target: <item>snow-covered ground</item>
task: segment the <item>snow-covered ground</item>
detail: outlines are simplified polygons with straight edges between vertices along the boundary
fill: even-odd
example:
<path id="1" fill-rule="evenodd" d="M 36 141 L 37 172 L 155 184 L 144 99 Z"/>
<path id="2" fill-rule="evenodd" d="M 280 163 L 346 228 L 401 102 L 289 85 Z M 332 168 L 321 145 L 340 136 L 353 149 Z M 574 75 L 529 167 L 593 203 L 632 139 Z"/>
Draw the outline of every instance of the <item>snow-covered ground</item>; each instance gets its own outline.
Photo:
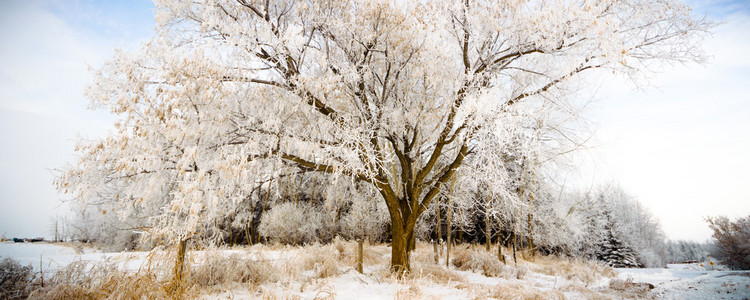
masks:
<path id="1" fill-rule="evenodd" d="M 131 271 L 137 271 L 140 267 L 148 254 L 147 252 L 128 252 L 104 253 L 94 248 L 81 246 L 80 244 L 38 242 L 36 243 L 13 243 L 8 241 L 0 243 L 0 258 L 10 257 L 18 261 L 23 265 L 31 265 L 35 272 L 43 271 L 46 276 L 53 274 L 57 270 L 70 264 L 76 261 L 103 262 L 114 263 L 121 269 Z"/>
<path id="2" fill-rule="evenodd" d="M 750 271 L 711 270 L 707 263 L 694 263 L 692 264 L 669 264 L 666 269 L 616 269 L 619 279 L 630 279 L 634 282 L 646 282 L 656 285 L 650 294 L 662 299 L 750 299 Z"/>
<path id="3" fill-rule="evenodd" d="M 581 270 L 569 271 L 570 262 L 567 266 L 550 259 L 533 262 L 520 262 L 517 267 L 506 266 L 501 275 L 494 277 L 488 277 L 473 271 L 460 271 L 452 267 L 451 276 L 436 274 L 440 279 L 435 279 L 433 275 L 418 276 L 414 279 L 399 281 L 383 274 L 387 273 L 384 266 L 365 266 L 365 274 L 360 274 L 344 263 L 339 275 L 317 279 L 311 270 L 304 270 L 293 279 L 263 284 L 262 291 L 241 286 L 208 291 L 204 299 L 227 298 L 239 299 L 269 296 L 309 299 L 331 296 L 342 299 L 389 299 L 400 298 L 445 299 L 531 297 L 561 299 L 573 299 L 641 297 L 663 299 L 750 299 L 750 271 L 709 270 L 700 264 L 670 265 L 664 269 L 615 269 L 616 274 L 614 278 L 601 277 L 585 278 L 569 275 Z M 87 248 L 80 245 L 43 243 L 18 243 L 2 242 L 0 246 L 0 257 L 11 257 L 26 265 L 32 265 L 37 273 L 42 268 L 46 276 L 50 276 L 56 270 L 77 261 L 104 262 L 114 264 L 123 270 L 136 271 L 149 259 L 149 252 L 104 253 L 92 248 Z M 284 261 L 297 259 L 308 255 L 308 248 L 289 248 L 277 249 L 241 249 L 198 251 L 191 252 L 192 264 L 200 264 L 206 255 L 239 255 L 248 260 Z M 632 283 L 649 283 L 655 285 L 654 289 L 644 294 L 624 293 L 610 287 L 610 280 Z M 371 247 L 381 256 L 388 256 L 388 251 L 384 245 Z"/>

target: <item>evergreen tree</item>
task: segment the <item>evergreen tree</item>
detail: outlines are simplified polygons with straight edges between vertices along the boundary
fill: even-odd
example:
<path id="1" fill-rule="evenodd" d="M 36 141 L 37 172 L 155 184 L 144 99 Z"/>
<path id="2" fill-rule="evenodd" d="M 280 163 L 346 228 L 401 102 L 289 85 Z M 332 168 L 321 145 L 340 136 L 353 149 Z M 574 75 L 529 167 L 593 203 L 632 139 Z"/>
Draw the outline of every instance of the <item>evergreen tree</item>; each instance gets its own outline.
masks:
<path id="1" fill-rule="evenodd" d="M 611 266 L 617 268 L 635 268 L 642 267 L 642 265 L 639 261 L 637 254 L 630 245 L 625 242 L 621 234 L 616 229 L 615 222 L 611 216 L 609 211 L 605 210 L 604 214 L 606 222 L 605 227 L 605 237 L 601 244 L 596 258 L 605 262 Z"/>

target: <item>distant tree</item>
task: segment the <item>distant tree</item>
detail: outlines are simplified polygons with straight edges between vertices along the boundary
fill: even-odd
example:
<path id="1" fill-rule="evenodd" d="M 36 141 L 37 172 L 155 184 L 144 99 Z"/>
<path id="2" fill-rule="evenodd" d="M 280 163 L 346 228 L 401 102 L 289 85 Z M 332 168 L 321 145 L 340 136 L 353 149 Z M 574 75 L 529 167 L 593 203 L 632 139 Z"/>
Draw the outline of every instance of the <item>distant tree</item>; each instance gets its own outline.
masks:
<path id="1" fill-rule="evenodd" d="M 612 204 L 611 209 L 612 215 L 617 221 L 619 225 L 619 229 L 625 242 L 631 246 L 637 256 L 639 263 L 646 267 L 658 268 L 665 267 L 666 263 L 666 237 L 662 230 L 661 225 L 657 219 L 636 199 L 624 191 L 621 187 L 615 186 L 611 186 L 608 190 L 608 196 Z"/>
<path id="2" fill-rule="evenodd" d="M 717 251 L 717 258 L 725 265 L 733 269 L 750 269 L 750 216 L 731 221 L 724 215 L 719 217 L 707 217 L 706 220 L 713 231 L 713 237 L 716 241 Z"/>
<path id="3" fill-rule="evenodd" d="M 716 250 L 713 244 L 706 242 L 700 243 L 698 242 L 681 240 L 675 241 L 667 241 L 667 262 L 672 263 L 682 263 L 690 261 L 705 261 L 709 260 L 711 256 L 715 254 Z"/>
<path id="4" fill-rule="evenodd" d="M 568 214 L 570 222 L 573 227 L 570 231 L 575 238 L 572 242 L 576 243 L 579 254 L 588 257 L 593 257 L 607 261 L 618 261 L 618 265 L 633 267 L 661 267 L 665 266 L 667 255 L 667 245 L 665 236 L 657 219 L 633 197 L 629 195 L 621 188 L 615 185 L 607 185 L 575 197 L 581 198 L 571 208 Z"/>

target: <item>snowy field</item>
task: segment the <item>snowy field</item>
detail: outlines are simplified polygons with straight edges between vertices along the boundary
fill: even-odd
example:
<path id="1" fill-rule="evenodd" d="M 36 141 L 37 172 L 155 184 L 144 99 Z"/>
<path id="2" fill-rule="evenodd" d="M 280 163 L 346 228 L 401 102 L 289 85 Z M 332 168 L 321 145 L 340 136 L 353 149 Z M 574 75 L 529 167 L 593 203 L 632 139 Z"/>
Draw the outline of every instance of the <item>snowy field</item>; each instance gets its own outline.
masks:
<path id="1" fill-rule="evenodd" d="M 105 253 L 89 247 L 84 247 L 78 244 L 37 242 L 39 243 L 14 243 L 8 241 L 0 243 L 0 258 L 5 257 L 11 257 L 18 261 L 23 265 L 31 265 L 36 273 L 41 271 L 48 276 L 58 270 L 76 261 L 103 262 L 112 263 L 116 265 L 121 269 L 131 271 L 137 271 L 149 253 L 143 252 Z"/>
<path id="2" fill-rule="evenodd" d="M 670 299 L 750 299 L 750 271 L 707 270 L 708 264 L 693 263 L 695 264 L 669 264 L 666 269 L 616 269 L 619 279 L 630 279 L 634 282 L 646 282 L 656 285 L 650 294 L 657 298 Z"/>
<path id="3" fill-rule="evenodd" d="M 320 298 L 361 299 L 482 299 L 486 298 L 595 299 L 647 298 L 662 299 L 750 299 L 750 271 L 708 270 L 699 264 L 681 265 L 670 265 L 665 269 L 612 269 L 581 262 L 573 262 L 556 258 L 538 258 L 532 261 L 519 260 L 517 267 L 510 264 L 488 277 L 481 268 L 464 270 L 452 266 L 450 271 L 430 263 L 432 252 L 425 243 L 415 251 L 412 269 L 416 274 L 405 280 L 397 280 L 389 275 L 386 268 L 390 249 L 383 245 L 367 246 L 364 274 L 357 273 L 351 266 L 351 259 L 342 259 L 341 255 L 353 249 L 353 243 L 343 242 L 338 251 L 333 245 L 300 248 L 290 247 L 269 248 L 265 246 L 190 252 L 190 260 L 194 266 L 212 258 L 239 257 L 248 262 L 272 262 L 279 274 L 276 279 L 250 287 L 245 284 L 235 284 L 201 289 L 195 296 L 202 299 L 293 298 L 309 299 Z M 0 246 L 0 257 L 11 257 L 26 265 L 32 264 L 36 273 L 42 268 L 46 277 L 74 262 L 108 263 L 130 273 L 138 272 L 150 258 L 148 252 L 103 253 L 95 249 L 73 244 L 25 243 L 2 242 Z M 324 260 L 339 262 L 324 276 L 320 275 L 326 264 Z M 646 288 L 638 283 L 649 283 L 655 285 L 651 291 Z M 477 249 L 466 250 L 462 253 L 480 253 Z M 461 256 L 460 245 L 452 257 Z"/>

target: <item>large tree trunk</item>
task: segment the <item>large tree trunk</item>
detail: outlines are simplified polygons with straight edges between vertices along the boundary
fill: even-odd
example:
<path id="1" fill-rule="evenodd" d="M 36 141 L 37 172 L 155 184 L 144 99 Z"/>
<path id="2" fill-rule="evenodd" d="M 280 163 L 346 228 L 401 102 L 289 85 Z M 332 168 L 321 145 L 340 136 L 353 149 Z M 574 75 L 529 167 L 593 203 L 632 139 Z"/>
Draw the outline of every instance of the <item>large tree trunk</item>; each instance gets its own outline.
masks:
<path id="1" fill-rule="evenodd" d="M 454 172 L 468 152 L 468 146 L 464 145 L 461 146 L 454 161 L 437 174 L 433 185 L 426 190 L 421 184 L 434 166 L 444 144 L 440 144 L 430 160 L 422 170 L 415 169 L 410 158 L 404 156 L 402 152 L 397 152 L 402 164 L 401 177 L 403 185 L 403 190 L 399 184 L 393 184 L 399 188 L 394 189 L 384 180 L 374 182 L 385 201 L 388 208 L 391 219 L 392 247 L 392 258 L 391 267 L 401 279 L 410 269 L 410 251 L 416 247 L 414 230 L 417 220 L 438 194 L 442 185 L 452 178 L 455 183 Z M 450 131 L 446 129 L 444 136 Z"/>
<path id="2" fill-rule="evenodd" d="M 392 224 L 391 228 L 392 238 L 392 254 L 391 265 L 392 271 L 397 274 L 398 278 L 403 278 L 404 275 L 410 271 L 410 263 L 408 247 L 409 245 L 409 234 L 405 232 L 404 227 L 400 224 Z"/>

